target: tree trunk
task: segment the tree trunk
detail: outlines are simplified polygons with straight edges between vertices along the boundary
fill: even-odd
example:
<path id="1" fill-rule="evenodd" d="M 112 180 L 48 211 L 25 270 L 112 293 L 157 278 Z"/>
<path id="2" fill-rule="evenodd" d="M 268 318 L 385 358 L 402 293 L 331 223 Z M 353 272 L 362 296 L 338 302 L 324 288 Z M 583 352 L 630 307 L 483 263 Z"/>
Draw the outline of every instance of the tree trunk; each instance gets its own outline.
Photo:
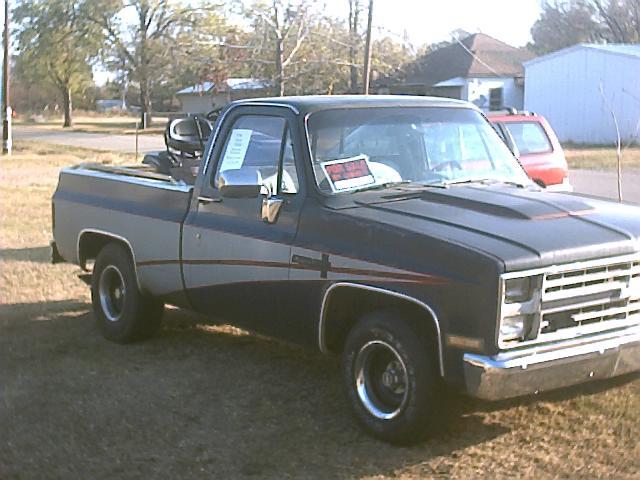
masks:
<path id="1" fill-rule="evenodd" d="M 350 80 L 350 93 L 358 93 L 358 70 L 356 65 L 357 47 L 359 42 L 358 31 L 360 7 L 359 0 L 350 0 L 349 5 L 349 29 L 350 39 L 349 44 Z"/>
<path id="2" fill-rule="evenodd" d="M 372 30 L 373 10 L 373 6 L 374 0 L 369 0 L 368 17 L 367 29 L 365 47 L 364 69 L 363 78 L 363 92 L 365 95 L 369 95 L 370 79 L 371 70 L 372 40 Z"/>
<path id="3" fill-rule="evenodd" d="M 63 102 L 63 106 L 64 118 L 63 128 L 68 128 L 72 127 L 73 123 L 72 118 L 72 100 L 70 88 L 68 86 L 61 89 Z"/>
<path id="4" fill-rule="evenodd" d="M 284 53 L 283 48 L 283 42 L 281 38 L 276 37 L 275 42 L 275 69 L 276 75 L 274 87 L 277 96 L 284 96 L 284 80 L 283 57 Z"/>
<path id="5" fill-rule="evenodd" d="M 152 120 L 151 113 L 151 103 L 148 82 L 149 81 L 145 78 L 140 81 L 140 103 L 141 107 L 140 128 L 144 129 L 150 126 Z"/>

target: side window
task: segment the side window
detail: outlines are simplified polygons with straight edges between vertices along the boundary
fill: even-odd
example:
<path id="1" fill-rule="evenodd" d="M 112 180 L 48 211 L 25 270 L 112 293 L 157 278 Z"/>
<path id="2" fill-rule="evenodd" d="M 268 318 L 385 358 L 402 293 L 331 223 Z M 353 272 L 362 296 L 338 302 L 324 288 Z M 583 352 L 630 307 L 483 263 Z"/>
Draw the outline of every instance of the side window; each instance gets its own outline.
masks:
<path id="1" fill-rule="evenodd" d="M 299 190 L 299 181 L 295 164 L 295 159 L 294 154 L 292 137 L 289 129 L 287 129 L 285 140 L 285 144 L 283 152 L 283 169 L 281 185 L 281 193 L 297 193 Z"/>
<path id="2" fill-rule="evenodd" d="M 536 122 L 515 122 L 505 124 L 512 136 L 521 154 L 547 153 L 553 150 L 548 137 L 540 124 Z"/>
<path id="3" fill-rule="evenodd" d="M 247 115 L 237 118 L 227 136 L 213 180 L 216 188 L 220 173 L 230 170 L 250 170 L 257 173 L 259 181 L 272 193 L 297 193 L 299 184 L 294 159 L 292 143 L 286 120 L 280 117 L 256 115 Z M 280 165 L 283 165 L 281 188 L 276 188 Z"/>

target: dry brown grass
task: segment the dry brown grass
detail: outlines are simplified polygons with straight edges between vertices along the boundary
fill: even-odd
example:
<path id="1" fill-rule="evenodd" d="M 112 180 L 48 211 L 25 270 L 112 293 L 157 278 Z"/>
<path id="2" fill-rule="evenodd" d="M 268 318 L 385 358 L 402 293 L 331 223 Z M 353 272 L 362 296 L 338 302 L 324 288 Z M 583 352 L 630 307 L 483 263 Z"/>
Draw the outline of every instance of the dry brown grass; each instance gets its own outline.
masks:
<path id="1" fill-rule="evenodd" d="M 338 361 L 250 335 L 232 328 L 205 325 L 202 318 L 175 310 L 168 311 L 166 324 L 157 337 L 141 344 L 122 346 L 103 341 L 92 324 L 87 287 L 76 278 L 76 267 L 47 264 L 50 233 L 50 199 L 60 167 L 99 155 L 107 161 L 109 154 L 37 145 L 19 146 L 13 159 L 1 158 L 0 313 L 0 478 L 422 478 L 426 477 L 477 478 L 533 477 L 538 478 L 636 478 L 640 469 L 640 381 L 637 375 L 536 397 L 492 404 L 461 398 L 451 400 L 453 414 L 450 427 L 441 437 L 411 448 L 396 448 L 371 439 L 356 426 L 341 395 Z M 130 159 L 111 156 L 119 163 Z"/>
<path id="2" fill-rule="evenodd" d="M 564 150 L 567 161 L 571 169 L 584 169 L 607 170 L 612 170 L 617 168 L 617 158 L 615 148 L 609 147 L 565 147 Z M 624 169 L 640 169 L 640 147 L 631 147 L 624 150 L 622 157 L 622 164 Z"/>

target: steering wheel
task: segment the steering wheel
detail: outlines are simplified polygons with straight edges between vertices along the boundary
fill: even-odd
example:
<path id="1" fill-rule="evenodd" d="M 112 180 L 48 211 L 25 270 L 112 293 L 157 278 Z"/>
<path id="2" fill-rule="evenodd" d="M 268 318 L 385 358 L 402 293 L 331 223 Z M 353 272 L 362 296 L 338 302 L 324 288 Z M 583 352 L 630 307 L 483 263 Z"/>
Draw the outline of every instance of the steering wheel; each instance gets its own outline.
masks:
<path id="1" fill-rule="evenodd" d="M 455 168 L 461 170 L 462 170 L 462 165 L 456 160 L 449 160 L 439 163 L 430 169 L 432 171 L 437 172 L 444 169 L 446 167 Z"/>

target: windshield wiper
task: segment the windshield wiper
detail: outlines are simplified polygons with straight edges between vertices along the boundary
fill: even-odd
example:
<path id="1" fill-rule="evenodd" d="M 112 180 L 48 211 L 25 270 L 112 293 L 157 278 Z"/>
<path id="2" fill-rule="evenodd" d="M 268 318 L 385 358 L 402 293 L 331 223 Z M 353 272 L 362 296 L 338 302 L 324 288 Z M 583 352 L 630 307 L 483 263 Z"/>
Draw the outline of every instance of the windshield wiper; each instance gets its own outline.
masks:
<path id="1" fill-rule="evenodd" d="M 353 192 L 359 192 L 373 190 L 378 190 L 396 187 L 396 186 L 405 185 L 413 182 L 406 180 L 408 181 L 384 182 L 386 183 L 368 185 L 357 189 Z"/>
<path id="2" fill-rule="evenodd" d="M 441 188 L 446 188 L 453 185 L 469 184 L 476 183 L 487 185 L 498 183 L 514 186 L 520 188 L 525 188 L 527 185 L 517 182 L 508 180 L 489 178 L 469 178 L 467 179 L 460 179 L 444 180 L 444 181 L 432 184 L 427 184 L 425 185 Z"/>

